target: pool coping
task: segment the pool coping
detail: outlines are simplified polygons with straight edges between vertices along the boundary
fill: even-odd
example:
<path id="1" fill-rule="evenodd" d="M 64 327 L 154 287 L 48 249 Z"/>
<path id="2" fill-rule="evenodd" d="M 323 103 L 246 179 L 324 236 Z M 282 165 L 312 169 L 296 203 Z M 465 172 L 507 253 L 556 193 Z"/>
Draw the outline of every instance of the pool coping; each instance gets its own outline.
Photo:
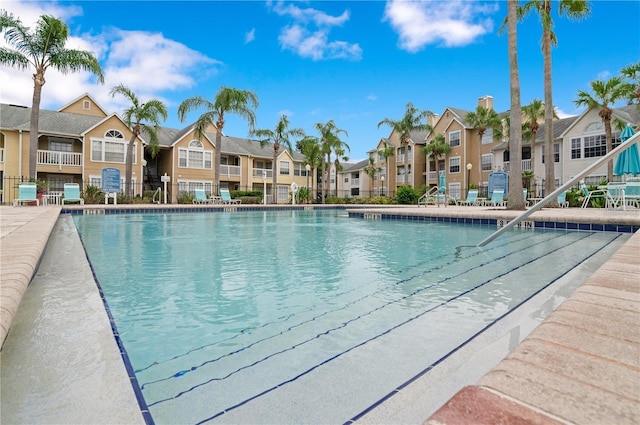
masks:
<path id="1" fill-rule="evenodd" d="M 225 206 L 167 206 L 121 206 L 87 206 L 83 208 L 50 206 L 46 207 L 0 207 L 1 249 L 1 266 L 2 276 L 0 288 L 1 337 L 3 343 L 10 329 L 11 320 L 29 283 L 34 275 L 50 234 L 61 213 L 73 214 L 88 211 L 101 213 L 162 212 L 190 212 L 209 210 L 220 212 L 232 212 L 240 210 L 310 210 L 309 206 L 236 206 L 229 208 Z M 534 222 L 545 223 L 567 223 L 569 218 L 572 222 L 598 224 L 606 231 L 606 224 L 620 226 L 635 231 L 635 235 L 623 246 L 624 250 L 615 260 L 607 261 L 601 269 L 609 270 L 612 261 L 614 271 L 630 269 L 633 276 L 640 275 L 640 260 L 637 254 L 640 243 L 640 211 L 605 211 L 573 209 L 543 210 L 534 213 L 531 217 Z M 435 208 L 423 207 L 328 205 L 315 207 L 312 209 L 338 209 L 357 214 L 374 214 L 370 218 L 409 220 L 452 221 L 473 224 L 473 217 L 482 220 L 496 220 L 496 227 L 499 220 L 510 220 L 516 217 L 520 212 L 478 207 L 450 207 Z M 459 397 L 477 396 L 477 400 L 492 399 L 483 391 L 489 391 L 493 395 L 499 391 L 488 386 L 473 387 Z M 600 270 L 590 279 L 605 279 L 608 275 L 599 276 Z M 633 292 L 626 296 L 635 302 L 638 294 Z M 466 422 L 439 422 L 444 423 L 471 423 L 478 419 L 471 420 L 467 418 Z M 453 416 L 441 416 L 432 419 L 440 421 Z M 495 225 L 488 221 L 483 225 Z M 636 365 L 636 371 L 640 370 L 640 365 Z M 615 273 L 608 273 L 613 276 L 620 276 Z M 544 411 L 544 406 L 537 408 Z"/>

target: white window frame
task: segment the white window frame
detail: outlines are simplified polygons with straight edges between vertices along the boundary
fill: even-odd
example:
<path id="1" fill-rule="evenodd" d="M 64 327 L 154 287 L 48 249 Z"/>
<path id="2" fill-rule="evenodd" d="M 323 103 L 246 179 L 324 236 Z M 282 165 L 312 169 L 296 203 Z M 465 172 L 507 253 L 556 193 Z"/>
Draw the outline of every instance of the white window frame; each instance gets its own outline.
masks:
<path id="1" fill-rule="evenodd" d="M 98 188 L 102 190 L 101 179 L 101 175 L 89 175 L 89 184 Z M 125 189 L 126 183 L 126 177 L 122 172 L 120 180 L 120 187 L 117 193 L 123 193 Z M 137 181 L 136 177 L 132 176 L 131 183 L 133 188 L 134 196 L 139 193 L 136 191 L 137 187 L 136 183 Z"/>
<path id="2" fill-rule="evenodd" d="M 458 156 L 457 157 L 453 157 L 449 158 L 449 162 L 448 169 L 449 174 L 457 174 L 461 172 L 461 158 L 462 157 Z M 457 171 L 453 171 L 453 167 L 457 167 Z"/>
<path id="3" fill-rule="evenodd" d="M 277 201 L 278 203 L 283 202 L 287 202 L 289 199 L 289 189 L 290 189 L 288 185 L 277 185 Z"/>
<path id="4" fill-rule="evenodd" d="M 207 180 L 198 180 L 182 179 L 177 180 L 178 186 L 178 192 L 187 192 L 194 195 L 196 188 L 203 188 L 207 194 L 211 194 L 213 187 L 213 181 Z"/>
<path id="5" fill-rule="evenodd" d="M 483 134 L 481 141 L 481 144 L 489 144 L 493 143 L 493 129 L 491 128 L 487 128 Z"/>
<path id="6" fill-rule="evenodd" d="M 125 140 L 123 134 L 118 130 L 111 129 L 107 131 L 106 130 L 104 138 L 100 139 L 91 139 L 90 154 L 90 158 L 92 162 L 118 163 L 122 164 L 126 163 L 127 146 L 129 142 Z M 113 154 L 117 152 L 108 152 L 106 148 L 108 145 L 113 146 L 121 146 L 122 152 L 122 161 L 106 160 L 107 154 Z M 137 142 L 134 142 L 132 164 L 137 164 Z"/>
<path id="7" fill-rule="evenodd" d="M 285 160 L 280 160 L 279 163 L 279 168 L 278 173 L 281 175 L 290 175 L 290 162 Z"/>
<path id="8" fill-rule="evenodd" d="M 487 172 L 491 172 L 493 169 L 494 155 L 492 154 L 482 154 L 481 157 L 481 170 L 484 172 L 489 171 Z M 484 160 L 489 159 L 488 163 Z"/>
<path id="9" fill-rule="evenodd" d="M 449 144 L 451 148 L 457 147 L 461 145 L 461 131 L 459 130 L 455 130 L 457 131 L 453 131 L 449 132 Z M 457 139 L 452 138 L 455 135 L 457 135 Z M 456 145 L 452 143 L 457 142 Z"/>
<path id="10" fill-rule="evenodd" d="M 448 189 L 448 191 L 449 197 L 457 200 L 461 198 L 461 183 L 457 182 L 459 183 L 450 183 Z"/>
<path id="11" fill-rule="evenodd" d="M 198 140 L 191 140 L 189 143 L 187 148 L 178 148 L 178 168 L 201 169 L 209 170 L 213 168 L 213 150 L 204 150 L 204 145 Z M 201 159 L 192 158 L 192 156 L 197 156 L 201 154 Z M 200 165 L 201 160 L 201 167 Z"/>

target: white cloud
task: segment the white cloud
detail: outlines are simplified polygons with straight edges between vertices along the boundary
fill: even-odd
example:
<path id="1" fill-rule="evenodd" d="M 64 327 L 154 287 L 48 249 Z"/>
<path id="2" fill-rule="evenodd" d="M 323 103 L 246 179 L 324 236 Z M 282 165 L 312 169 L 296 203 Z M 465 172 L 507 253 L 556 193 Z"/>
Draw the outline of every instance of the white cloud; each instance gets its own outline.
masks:
<path id="1" fill-rule="evenodd" d="M 250 31 L 245 34 L 245 44 L 247 44 L 255 40 L 255 28 L 252 28 Z"/>
<path id="2" fill-rule="evenodd" d="M 44 87 L 41 104 L 41 108 L 56 108 L 87 92 L 91 93 L 106 110 L 123 110 L 122 99 L 114 99 L 108 94 L 112 87 L 122 84 L 128 87 L 143 101 L 150 98 L 158 98 L 168 103 L 162 96 L 166 93 L 190 88 L 196 84 L 196 78 L 205 78 L 209 74 L 217 72 L 217 68 L 221 63 L 187 47 L 181 43 L 165 38 L 162 34 L 137 31 L 124 31 L 117 28 L 111 28 L 97 35 L 83 34 L 70 37 L 67 43 L 68 48 L 87 50 L 93 52 L 98 59 L 103 69 L 105 80 L 104 85 L 96 84 L 95 76 L 87 72 L 64 74 L 50 68 L 45 75 L 46 83 Z M 33 92 L 32 67 L 25 70 L 0 66 L 0 78 L 11 83 L 4 85 L 0 95 L 0 102 L 30 106 Z M 47 3 L 25 3 L 11 2 L 21 7 L 9 11 L 26 23 L 22 16 L 38 16 L 43 13 L 54 13 L 45 7 Z M 79 14 L 77 7 L 67 8 L 61 7 L 55 11 L 55 16 L 63 18 Z M 36 10 L 35 5 L 43 7 Z"/>
<path id="3" fill-rule="evenodd" d="M 389 21 L 394 30 L 398 32 L 400 47 L 410 52 L 417 52 L 429 44 L 439 44 L 449 47 L 463 46 L 472 43 L 479 37 L 493 30 L 493 21 L 485 16 L 495 13 L 498 9 L 497 4 L 491 4 L 461 0 L 443 1 L 424 0 L 420 1 L 390 0 L 386 4 L 384 20 Z"/>
<path id="4" fill-rule="evenodd" d="M 304 58 L 310 58 L 315 61 L 330 59 L 337 59 L 360 60 L 362 56 L 362 50 L 358 44 L 345 41 L 329 41 L 330 29 L 335 26 L 341 26 L 350 19 L 350 12 L 345 10 L 340 16 L 332 16 L 313 8 L 301 8 L 292 4 L 285 5 L 281 0 L 275 4 L 268 3 L 279 16 L 287 16 L 293 18 L 294 22 L 284 27 L 278 39 L 283 49 L 292 51 Z"/>
<path id="5" fill-rule="evenodd" d="M 377 96 L 374 94 L 369 94 L 366 99 L 370 101 L 375 101 L 377 100 Z"/>
<path id="6" fill-rule="evenodd" d="M 597 79 L 602 81 L 606 81 L 611 78 L 612 75 L 610 71 L 606 70 L 598 73 L 596 77 Z"/>

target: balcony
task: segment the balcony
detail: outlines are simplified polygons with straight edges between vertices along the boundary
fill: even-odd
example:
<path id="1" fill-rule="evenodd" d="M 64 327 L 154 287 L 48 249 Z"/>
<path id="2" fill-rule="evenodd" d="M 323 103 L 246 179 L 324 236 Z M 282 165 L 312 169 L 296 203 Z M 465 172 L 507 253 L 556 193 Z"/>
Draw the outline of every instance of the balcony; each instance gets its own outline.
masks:
<path id="1" fill-rule="evenodd" d="M 265 172 L 266 172 L 266 177 L 270 179 L 273 175 L 273 170 L 269 169 L 257 168 L 253 168 L 253 177 L 262 178 Z"/>
<path id="2" fill-rule="evenodd" d="M 437 180 L 438 178 L 438 172 L 436 171 L 429 171 L 428 175 L 428 179 L 429 181 L 433 180 Z"/>
<path id="3" fill-rule="evenodd" d="M 241 174 L 240 166 L 226 165 L 221 165 L 220 168 L 220 174 L 221 176 L 234 177 L 239 177 Z"/>
<path id="4" fill-rule="evenodd" d="M 358 178 L 351 178 L 351 186 L 359 186 L 360 184 L 360 179 Z"/>
<path id="5" fill-rule="evenodd" d="M 82 160 L 83 156 L 82 153 L 65 152 L 44 150 L 37 150 L 37 165 L 50 165 L 57 166 L 60 171 L 63 166 L 78 167 L 82 167 Z"/>

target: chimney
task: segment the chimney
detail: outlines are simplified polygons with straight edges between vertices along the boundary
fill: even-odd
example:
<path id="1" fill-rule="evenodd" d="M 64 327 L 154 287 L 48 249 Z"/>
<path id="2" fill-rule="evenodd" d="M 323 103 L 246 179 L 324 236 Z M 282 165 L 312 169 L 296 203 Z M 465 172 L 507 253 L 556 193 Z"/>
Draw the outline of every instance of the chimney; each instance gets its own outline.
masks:
<path id="1" fill-rule="evenodd" d="M 434 126 L 435 126 L 439 118 L 439 115 L 435 114 L 434 114 L 427 117 L 427 124 L 433 127 Z"/>
<path id="2" fill-rule="evenodd" d="M 481 96 L 478 100 L 478 106 L 481 106 L 487 109 L 493 109 L 493 97 L 489 95 Z"/>

